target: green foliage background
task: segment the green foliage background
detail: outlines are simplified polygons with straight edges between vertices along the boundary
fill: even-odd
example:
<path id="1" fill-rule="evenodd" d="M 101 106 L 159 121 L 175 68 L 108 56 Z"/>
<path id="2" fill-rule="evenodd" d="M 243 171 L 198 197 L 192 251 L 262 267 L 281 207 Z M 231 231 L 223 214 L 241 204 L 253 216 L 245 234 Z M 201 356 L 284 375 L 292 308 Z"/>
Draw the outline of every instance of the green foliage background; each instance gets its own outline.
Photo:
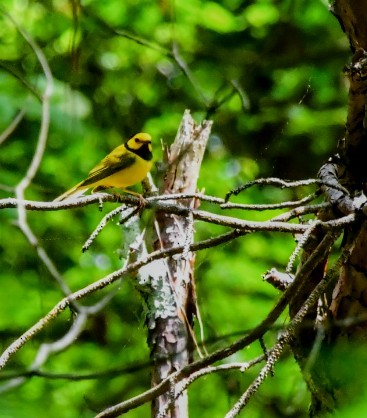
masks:
<path id="1" fill-rule="evenodd" d="M 229 189 L 256 177 L 275 176 L 290 179 L 314 177 L 320 165 L 335 151 L 337 140 L 342 137 L 346 110 L 346 90 L 341 71 L 349 56 L 349 46 L 336 20 L 328 11 L 327 4 L 319 0 L 224 0 L 220 2 L 193 0 L 181 2 L 166 1 L 68 0 L 39 1 L 3 0 L 0 19 L 0 132 L 5 129 L 20 109 L 26 109 L 25 117 L 11 137 L 0 148 L 0 198 L 13 196 L 12 189 L 24 175 L 34 152 L 40 126 L 41 104 L 34 92 L 41 93 L 45 78 L 34 53 L 4 11 L 8 12 L 36 41 L 46 56 L 54 76 L 55 90 L 52 99 L 52 117 L 47 149 L 40 169 L 26 197 L 48 202 L 81 179 L 97 161 L 125 138 L 139 131 L 149 131 L 154 139 L 156 162 L 161 160 L 160 140 L 168 144 L 172 142 L 184 110 L 189 107 L 197 121 L 207 117 L 215 121 L 199 184 L 208 194 L 223 197 Z M 79 380 L 34 377 L 25 384 L 0 395 L 0 416 L 13 418 L 53 416 L 61 418 L 94 416 L 94 412 L 136 394 L 149 387 L 149 373 L 143 305 L 131 283 L 125 281 L 108 307 L 90 323 L 80 339 L 68 350 L 51 358 L 42 371 L 78 375 L 117 369 L 120 373 Z M 260 280 L 262 273 L 273 266 L 283 270 L 294 244 L 291 236 L 258 234 L 248 236 L 219 249 L 198 254 L 196 272 L 198 292 L 208 349 L 220 348 L 259 323 L 272 306 L 279 293 Z M 0 215 L 0 269 L 2 292 L 0 308 L 1 345 L 3 349 L 51 308 L 63 296 L 14 222 L 16 216 L 14 210 L 1 210 Z M 109 225 L 87 253 L 81 254 L 81 247 L 103 215 L 116 206 L 106 203 L 102 213 L 92 206 L 71 211 L 29 213 L 29 223 L 73 291 L 96 280 L 122 265 L 117 253 L 123 238 L 116 222 Z M 308 394 L 297 366 L 288 354 L 276 367 L 274 377 L 266 382 L 247 410 L 250 417 L 301 417 L 307 415 Z M 237 399 L 259 369 L 240 375 L 236 372 L 212 376 L 195 383 L 190 390 L 190 409 L 193 417 L 221 417 Z M 71 324 L 69 314 L 65 314 L 18 353 L 5 372 L 22 371 L 32 362 L 41 342 L 52 341 L 61 337 Z M 250 203 L 269 203 L 302 197 L 307 191 L 283 191 L 264 188 L 250 190 L 235 200 Z M 198 240 L 212 236 L 222 229 L 198 224 L 196 230 Z M 260 346 L 255 345 L 236 355 L 236 360 L 243 361 L 261 353 Z M 270 213 L 230 213 L 253 219 L 267 219 Z M 128 413 L 129 417 L 149 416 L 149 405 Z M 154 169 L 153 175 L 157 183 L 161 182 L 159 169 Z M 270 347 L 276 335 L 275 331 L 265 341 Z M 215 210 L 204 203 L 203 208 Z M 184 64 L 178 65 L 178 55 Z"/>

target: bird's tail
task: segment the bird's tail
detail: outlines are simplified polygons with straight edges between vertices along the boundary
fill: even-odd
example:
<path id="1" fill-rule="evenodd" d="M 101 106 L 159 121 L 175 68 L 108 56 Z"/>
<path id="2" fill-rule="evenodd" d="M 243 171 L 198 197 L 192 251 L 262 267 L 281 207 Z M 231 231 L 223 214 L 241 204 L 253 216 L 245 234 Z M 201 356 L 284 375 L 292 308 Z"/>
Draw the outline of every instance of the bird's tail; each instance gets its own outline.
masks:
<path id="1" fill-rule="evenodd" d="M 54 199 L 54 201 L 62 201 L 72 197 L 76 198 L 84 194 L 84 192 L 90 187 L 83 187 L 80 185 L 84 182 L 80 182 L 82 183 L 79 183 L 72 188 L 67 191 L 61 195 Z"/>

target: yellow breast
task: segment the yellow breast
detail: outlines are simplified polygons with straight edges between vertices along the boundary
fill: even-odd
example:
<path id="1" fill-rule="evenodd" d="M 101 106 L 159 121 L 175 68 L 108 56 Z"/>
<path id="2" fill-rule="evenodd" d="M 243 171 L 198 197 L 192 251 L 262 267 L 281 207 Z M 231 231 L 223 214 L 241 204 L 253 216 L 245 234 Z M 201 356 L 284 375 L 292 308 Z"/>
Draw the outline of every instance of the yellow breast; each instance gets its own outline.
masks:
<path id="1" fill-rule="evenodd" d="M 116 188 L 123 188 L 131 186 L 142 181 L 150 170 L 152 166 L 152 161 L 147 161 L 137 156 L 135 162 L 129 167 L 125 168 L 120 171 L 113 174 L 89 186 L 90 187 L 103 186 L 109 188 L 115 187 Z"/>

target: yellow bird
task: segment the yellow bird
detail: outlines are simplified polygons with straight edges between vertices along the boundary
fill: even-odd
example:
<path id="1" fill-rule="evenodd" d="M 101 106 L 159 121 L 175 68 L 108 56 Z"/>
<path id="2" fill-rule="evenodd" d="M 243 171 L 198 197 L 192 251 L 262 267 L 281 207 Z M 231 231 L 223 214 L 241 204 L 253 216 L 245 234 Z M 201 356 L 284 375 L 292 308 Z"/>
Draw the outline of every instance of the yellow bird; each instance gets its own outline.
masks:
<path id="1" fill-rule="evenodd" d="M 117 147 L 89 172 L 88 177 L 60 196 L 55 199 L 55 201 L 62 201 L 75 195 L 78 196 L 82 194 L 91 187 L 93 192 L 115 187 L 124 189 L 137 183 L 142 181 L 150 170 L 152 166 L 152 151 L 151 136 L 146 133 L 137 133 L 125 143 Z M 126 190 L 127 192 L 135 194 L 136 193 Z"/>

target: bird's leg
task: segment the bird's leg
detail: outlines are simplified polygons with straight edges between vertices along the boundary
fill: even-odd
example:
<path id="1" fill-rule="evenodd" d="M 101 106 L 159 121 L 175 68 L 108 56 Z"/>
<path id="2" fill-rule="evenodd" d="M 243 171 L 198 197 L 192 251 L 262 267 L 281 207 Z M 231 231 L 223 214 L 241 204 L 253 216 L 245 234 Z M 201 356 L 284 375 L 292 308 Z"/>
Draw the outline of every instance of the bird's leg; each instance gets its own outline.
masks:
<path id="1" fill-rule="evenodd" d="M 143 195 L 128 189 L 124 188 L 121 189 L 121 190 L 131 195 L 135 196 L 139 198 L 139 207 L 144 207 L 147 203 L 147 202 L 143 196 Z M 99 191 L 105 190 L 111 188 L 107 186 L 105 186 L 100 185 L 92 189 L 92 193 L 101 192 Z M 118 200 L 121 195 L 117 193 L 113 193 L 113 194 L 116 198 Z"/>
<path id="2" fill-rule="evenodd" d="M 142 208 L 147 204 L 147 202 L 143 195 L 125 188 L 124 187 L 123 191 L 127 193 L 135 196 L 139 198 L 139 207 Z"/>

